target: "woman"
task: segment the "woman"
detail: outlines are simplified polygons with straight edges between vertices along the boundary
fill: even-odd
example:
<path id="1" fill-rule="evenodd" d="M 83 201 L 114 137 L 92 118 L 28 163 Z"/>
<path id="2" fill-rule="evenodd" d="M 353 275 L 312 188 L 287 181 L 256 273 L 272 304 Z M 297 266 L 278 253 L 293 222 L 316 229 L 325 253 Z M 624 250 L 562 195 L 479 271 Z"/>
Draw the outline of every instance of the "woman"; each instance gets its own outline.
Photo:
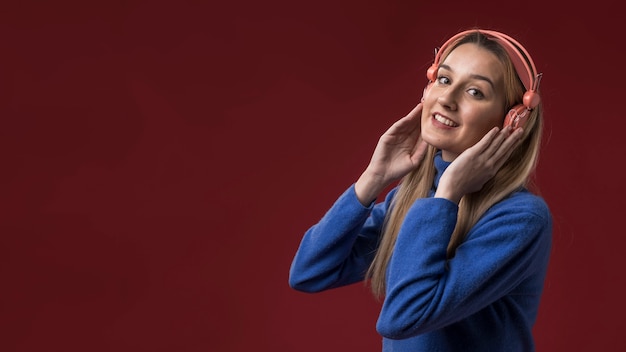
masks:
<path id="1" fill-rule="evenodd" d="M 315 292 L 368 280 L 375 295 L 384 300 L 376 327 L 383 338 L 383 351 L 535 351 L 531 329 L 536 319 L 550 254 L 552 221 L 548 205 L 533 190 L 531 182 L 541 144 L 542 108 L 538 90 L 540 77 L 529 54 L 516 40 L 500 32 L 475 29 L 457 34 L 444 43 L 427 75 L 429 79 L 422 100 L 409 114 L 392 125 L 381 137 L 369 164 L 357 181 L 344 192 L 321 220 L 305 233 L 291 266 L 289 283 L 296 290 Z M 390 191 L 382 202 L 375 203 L 385 188 L 399 180 L 399 186 Z"/>

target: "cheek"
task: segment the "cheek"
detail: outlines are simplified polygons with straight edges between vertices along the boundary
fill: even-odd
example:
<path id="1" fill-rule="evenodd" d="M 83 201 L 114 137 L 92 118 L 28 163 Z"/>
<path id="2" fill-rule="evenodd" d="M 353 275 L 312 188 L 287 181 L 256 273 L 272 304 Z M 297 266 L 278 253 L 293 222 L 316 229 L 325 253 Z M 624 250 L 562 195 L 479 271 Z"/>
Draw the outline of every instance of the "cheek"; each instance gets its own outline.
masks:
<path id="1" fill-rule="evenodd" d="M 487 111 L 478 111 L 472 115 L 472 120 L 471 125 L 476 129 L 485 133 L 486 133 L 494 127 L 502 127 L 504 120 L 505 114 L 498 109 L 494 109 Z"/>
<path id="2" fill-rule="evenodd" d="M 494 114 L 492 119 L 489 120 L 491 121 L 486 129 L 489 130 L 493 127 L 495 126 L 501 128 L 503 127 L 504 122 L 505 114 L 499 111 L 498 112 Z"/>
<path id="3" fill-rule="evenodd" d="M 421 117 L 420 119 L 422 127 L 424 126 L 424 124 L 427 120 L 430 114 L 426 107 L 427 106 L 423 106 L 423 109 L 421 113 Z"/>
<path id="4" fill-rule="evenodd" d="M 424 99 L 422 102 L 422 114 L 421 112 L 422 123 L 424 123 L 430 116 L 433 108 L 436 102 L 435 103 L 436 98 L 434 98 L 427 93 L 424 97 Z"/>
<path id="5" fill-rule="evenodd" d="M 492 112 L 483 112 L 479 114 L 474 115 L 471 122 L 466 120 L 465 127 L 467 128 L 466 135 L 468 144 L 473 145 L 485 136 L 491 129 L 495 127 L 502 128 L 504 120 L 504 115 Z"/>
<path id="6" fill-rule="evenodd" d="M 421 131 L 420 135 L 421 135 L 422 140 L 431 145 L 439 146 L 439 144 L 441 141 L 441 136 L 433 130 L 430 113 L 423 110 L 420 123 Z"/>

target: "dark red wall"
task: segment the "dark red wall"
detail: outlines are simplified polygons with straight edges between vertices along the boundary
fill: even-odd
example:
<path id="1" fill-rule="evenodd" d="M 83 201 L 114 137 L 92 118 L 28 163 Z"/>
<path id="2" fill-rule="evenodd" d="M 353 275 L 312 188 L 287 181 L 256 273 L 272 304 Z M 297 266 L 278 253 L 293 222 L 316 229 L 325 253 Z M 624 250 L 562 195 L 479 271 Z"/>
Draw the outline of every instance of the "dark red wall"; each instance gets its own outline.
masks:
<path id="1" fill-rule="evenodd" d="M 500 1 L 475 2 L 343 1 L 253 1 L 212 3 L 204 1 L 17 1 L 3 5 L 0 14 L 0 280 L 0 350 L 7 352 L 38 351 L 216 351 L 380 351 L 380 339 L 374 328 L 379 305 L 361 284 L 312 296 L 294 291 L 287 286 L 288 267 L 302 234 L 364 169 L 380 133 L 417 103 L 435 47 L 457 31 L 476 26 L 501 30 L 524 42 L 544 76 L 542 83 L 548 136 L 538 173 L 541 186 L 555 218 L 554 250 L 535 334 L 539 351 L 624 351 L 622 318 L 626 310 L 623 253 L 624 185 L 625 121 L 621 108 L 626 93 L 621 11 L 610 1 L 550 6 L 544 1 L 511 4 Z"/>

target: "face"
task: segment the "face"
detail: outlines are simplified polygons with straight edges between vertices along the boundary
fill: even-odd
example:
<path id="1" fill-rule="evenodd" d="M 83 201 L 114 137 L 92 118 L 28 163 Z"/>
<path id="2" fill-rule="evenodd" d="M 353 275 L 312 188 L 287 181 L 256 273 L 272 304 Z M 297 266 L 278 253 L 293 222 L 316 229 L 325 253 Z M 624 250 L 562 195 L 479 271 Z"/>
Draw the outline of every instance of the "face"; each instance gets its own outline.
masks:
<path id="1" fill-rule="evenodd" d="M 452 161 L 462 152 L 475 144 L 490 130 L 496 126 L 501 127 L 503 123 L 505 98 L 504 89 L 504 66 L 493 53 L 474 44 L 466 43 L 455 48 L 440 65 L 437 74 L 437 79 L 428 86 L 424 93 L 423 109 L 421 118 L 422 138 L 428 143 L 441 150 L 443 159 L 447 161 Z"/>

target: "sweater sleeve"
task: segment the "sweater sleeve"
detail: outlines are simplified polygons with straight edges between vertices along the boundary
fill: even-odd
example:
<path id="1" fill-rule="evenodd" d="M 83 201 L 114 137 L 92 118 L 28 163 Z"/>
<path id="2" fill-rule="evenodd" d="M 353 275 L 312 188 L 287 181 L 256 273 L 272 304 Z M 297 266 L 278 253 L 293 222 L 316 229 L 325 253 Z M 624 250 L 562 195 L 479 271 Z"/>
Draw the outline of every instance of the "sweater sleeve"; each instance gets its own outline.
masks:
<path id="1" fill-rule="evenodd" d="M 534 273 L 543 270 L 551 242 L 551 218 L 548 208 L 541 198 L 525 192 L 519 192 L 495 205 L 487 211 L 467 235 L 464 242 L 458 247 L 453 258 L 446 260 L 446 249 L 455 226 L 458 206 L 448 200 L 439 198 L 418 199 L 409 211 L 399 233 L 394 251 L 388 267 L 386 286 L 387 292 L 377 324 L 377 329 L 381 335 L 394 339 L 406 338 L 437 329 L 470 316 L 508 294 L 537 294 L 537 292 L 515 292 L 520 283 Z"/>
<path id="2" fill-rule="evenodd" d="M 385 202 L 364 207 L 358 200 L 353 184 L 340 196 L 319 222 L 311 227 L 305 232 L 295 256 L 292 262 L 289 274 L 289 285 L 296 290 L 307 292 L 317 292 L 350 284 L 363 280 L 366 272 L 374 257 L 386 211 L 395 189 L 388 193 Z"/>

